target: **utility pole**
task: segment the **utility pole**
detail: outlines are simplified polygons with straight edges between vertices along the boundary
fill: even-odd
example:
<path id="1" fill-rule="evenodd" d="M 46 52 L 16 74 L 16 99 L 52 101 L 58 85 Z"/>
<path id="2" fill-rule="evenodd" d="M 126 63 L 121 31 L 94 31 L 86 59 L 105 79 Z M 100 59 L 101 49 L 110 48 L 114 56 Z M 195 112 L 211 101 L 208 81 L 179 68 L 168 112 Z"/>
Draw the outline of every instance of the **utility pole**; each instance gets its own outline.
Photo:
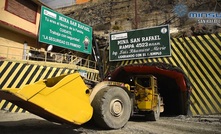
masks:
<path id="1" fill-rule="evenodd" d="M 139 28 L 138 27 L 138 23 L 137 12 L 137 0 L 134 0 L 135 10 L 134 8 L 135 12 L 135 29 Z"/>

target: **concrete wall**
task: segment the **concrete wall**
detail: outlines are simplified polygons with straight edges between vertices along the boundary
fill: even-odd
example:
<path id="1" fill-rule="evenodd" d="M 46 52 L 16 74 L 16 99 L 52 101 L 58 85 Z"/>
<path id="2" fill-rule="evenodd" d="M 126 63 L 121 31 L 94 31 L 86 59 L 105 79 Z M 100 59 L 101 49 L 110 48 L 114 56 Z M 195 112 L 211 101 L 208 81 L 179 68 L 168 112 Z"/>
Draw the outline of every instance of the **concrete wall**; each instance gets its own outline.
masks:
<path id="1" fill-rule="evenodd" d="M 27 36 L 22 34 L 18 34 L 18 33 L 7 29 L 3 27 L 0 27 L 0 57 L 4 58 L 17 59 L 22 59 L 23 53 L 24 43 L 26 40 L 28 47 L 27 47 L 29 50 L 30 46 L 35 47 L 37 47 L 37 38 L 31 38 Z"/>

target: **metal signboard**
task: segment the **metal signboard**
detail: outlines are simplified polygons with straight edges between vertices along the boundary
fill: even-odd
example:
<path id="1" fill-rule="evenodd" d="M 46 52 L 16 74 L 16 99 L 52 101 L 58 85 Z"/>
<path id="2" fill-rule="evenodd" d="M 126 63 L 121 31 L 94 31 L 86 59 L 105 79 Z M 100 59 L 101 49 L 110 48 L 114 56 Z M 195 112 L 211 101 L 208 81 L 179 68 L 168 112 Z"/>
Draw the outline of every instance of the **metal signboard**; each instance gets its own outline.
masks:
<path id="1" fill-rule="evenodd" d="M 161 26 L 144 29 L 139 29 L 137 30 L 118 33 L 114 33 L 110 34 L 110 48 L 109 55 L 110 61 L 117 61 L 124 60 L 139 59 L 151 57 L 162 57 L 171 56 L 171 47 L 170 43 L 169 26 L 167 25 L 163 25 Z"/>
<path id="2" fill-rule="evenodd" d="M 39 37 L 39 41 L 45 43 L 50 44 L 61 47 L 77 51 L 89 54 L 91 54 L 92 42 L 92 27 L 77 21 L 68 17 L 43 6 L 42 5 L 41 13 L 40 24 Z"/>

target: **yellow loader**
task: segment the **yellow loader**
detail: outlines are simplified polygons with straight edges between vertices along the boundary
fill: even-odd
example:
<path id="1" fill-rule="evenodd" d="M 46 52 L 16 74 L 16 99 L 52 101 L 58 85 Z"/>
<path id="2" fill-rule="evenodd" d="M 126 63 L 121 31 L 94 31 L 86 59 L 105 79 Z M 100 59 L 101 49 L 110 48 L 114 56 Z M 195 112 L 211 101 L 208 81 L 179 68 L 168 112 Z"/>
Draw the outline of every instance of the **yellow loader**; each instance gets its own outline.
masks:
<path id="1" fill-rule="evenodd" d="M 27 85 L 23 87 L 14 89 L 10 88 L 0 90 L 0 98 L 7 100 L 26 110 L 30 112 L 46 119 L 50 121 L 62 123 L 70 123 L 80 125 L 92 119 L 100 126 L 107 129 L 117 129 L 123 127 L 128 121 L 131 116 L 136 113 L 140 113 L 146 115 L 151 120 L 158 120 L 161 112 L 163 111 L 163 104 L 162 99 L 159 94 L 157 90 L 157 80 L 154 76 L 150 75 L 132 75 L 130 83 L 117 82 L 108 80 L 97 83 L 91 90 L 87 85 L 82 78 L 79 73 L 74 73 L 72 74 L 64 75 L 39 81 L 32 84 Z"/>

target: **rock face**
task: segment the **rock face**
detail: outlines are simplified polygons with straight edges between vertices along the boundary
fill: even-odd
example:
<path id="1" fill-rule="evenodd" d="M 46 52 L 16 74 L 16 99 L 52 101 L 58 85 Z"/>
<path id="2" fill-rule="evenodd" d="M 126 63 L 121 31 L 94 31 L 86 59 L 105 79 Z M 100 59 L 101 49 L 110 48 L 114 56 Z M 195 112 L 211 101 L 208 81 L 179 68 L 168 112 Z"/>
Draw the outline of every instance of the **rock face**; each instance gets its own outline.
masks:
<path id="1" fill-rule="evenodd" d="M 171 29 L 177 29 L 183 33 L 187 33 L 191 32 L 191 27 L 200 27 L 196 25 L 197 22 L 188 18 L 187 13 L 190 11 L 221 11 L 221 6 L 220 2 L 213 1 L 209 0 L 197 0 L 195 1 L 191 0 L 187 0 L 181 3 L 180 1 L 174 0 L 154 0 L 156 1 L 148 0 L 92 0 L 89 2 L 84 4 L 58 9 L 58 11 L 70 17 L 87 24 L 93 27 L 93 30 L 99 34 L 101 30 L 105 34 L 111 32 L 124 31 L 148 27 L 157 26 L 164 24 L 170 24 Z M 211 26 L 204 26 L 204 31 L 206 32 L 210 31 L 215 32 L 213 27 L 211 31 Z M 185 5 L 188 9 L 179 8 L 176 11 L 176 6 L 179 4 Z M 184 13 L 184 15 L 180 17 L 177 13 Z M 205 31 L 205 27 L 207 30 L 209 31 Z"/>

